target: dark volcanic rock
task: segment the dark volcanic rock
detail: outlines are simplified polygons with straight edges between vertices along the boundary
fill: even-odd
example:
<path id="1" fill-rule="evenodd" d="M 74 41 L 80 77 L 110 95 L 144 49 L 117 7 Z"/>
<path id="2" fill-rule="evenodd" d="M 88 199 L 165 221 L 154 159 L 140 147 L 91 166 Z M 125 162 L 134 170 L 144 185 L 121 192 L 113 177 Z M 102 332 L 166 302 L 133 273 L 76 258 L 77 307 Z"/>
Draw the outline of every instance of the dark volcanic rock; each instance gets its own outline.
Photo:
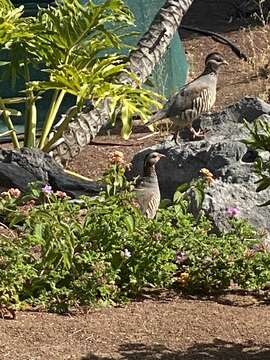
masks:
<path id="1" fill-rule="evenodd" d="M 270 228 L 270 220 L 269 207 L 260 208 L 256 205 L 263 203 L 266 199 L 270 199 L 270 189 L 256 194 L 256 183 L 257 178 L 253 170 L 253 163 L 257 154 L 240 141 L 248 137 L 248 131 L 244 125 L 243 119 L 251 123 L 258 117 L 263 116 L 270 120 L 270 105 L 257 98 L 246 97 L 237 103 L 228 107 L 220 112 L 202 116 L 199 120 L 202 127 L 208 129 L 204 140 L 191 142 L 183 140 L 178 147 L 171 141 L 167 141 L 142 151 L 134 156 L 132 171 L 128 174 L 131 177 L 142 173 L 143 158 L 149 151 L 158 151 L 166 155 L 168 159 L 162 159 L 157 166 L 157 171 L 161 192 L 163 198 L 171 198 L 178 185 L 188 182 L 197 177 L 202 168 L 207 168 L 213 173 L 217 181 L 207 189 L 203 208 L 219 229 L 228 229 L 228 216 L 225 210 L 230 207 L 239 207 L 241 217 L 249 219 L 256 227 Z M 200 209 L 193 208 L 195 215 Z"/>
<path id="2" fill-rule="evenodd" d="M 88 181 L 66 173 L 60 165 L 49 155 L 37 149 L 23 148 L 19 150 L 0 150 L 0 190 L 3 191 L 12 187 L 25 191 L 29 183 L 35 181 L 39 181 L 45 184 L 50 184 L 54 190 L 60 190 L 65 192 L 72 197 L 76 197 L 83 194 L 92 196 L 100 192 L 103 188 L 103 186 L 94 181 Z"/>

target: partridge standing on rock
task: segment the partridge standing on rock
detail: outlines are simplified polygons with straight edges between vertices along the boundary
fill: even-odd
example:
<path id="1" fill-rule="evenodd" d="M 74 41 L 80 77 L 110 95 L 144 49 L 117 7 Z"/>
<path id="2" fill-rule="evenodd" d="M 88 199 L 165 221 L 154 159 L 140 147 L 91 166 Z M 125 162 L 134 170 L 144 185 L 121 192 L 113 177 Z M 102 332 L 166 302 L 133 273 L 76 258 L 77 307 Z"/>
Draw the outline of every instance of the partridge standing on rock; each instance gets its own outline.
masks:
<path id="1" fill-rule="evenodd" d="M 204 137 L 192 127 L 192 123 L 201 113 L 209 111 L 214 104 L 216 99 L 217 74 L 221 65 L 229 64 L 225 60 L 222 55 L 216 52 L 212 52 L 206 57 L 204 70 L 201 75 L 181 88 L 179 92 L 175 94 L 168 100 L 163 109 L 154 114 L 146 125 L 150 125 L 168 117 L 173 122 L 177 129 L 177 130 L 173 138 L 178 145 L 178 133 L 180 129 L 185 128 L 190 129 L 193 140 Z"/>
<path id="2" fill-rule="evenodd" d="M 146 156 L 144 160 L 143 177 L 140 183 L 136 189 L 136 199 L 140 207 L 142 213 L 144 214 L 149 218 L 154 218 L 158 209 L 160 202 L 160 191 L 159 187 L 158 180 L 155 168 L 157 162 L 162 158 L 166 156 L 156 152 L 152 152 Z"/>

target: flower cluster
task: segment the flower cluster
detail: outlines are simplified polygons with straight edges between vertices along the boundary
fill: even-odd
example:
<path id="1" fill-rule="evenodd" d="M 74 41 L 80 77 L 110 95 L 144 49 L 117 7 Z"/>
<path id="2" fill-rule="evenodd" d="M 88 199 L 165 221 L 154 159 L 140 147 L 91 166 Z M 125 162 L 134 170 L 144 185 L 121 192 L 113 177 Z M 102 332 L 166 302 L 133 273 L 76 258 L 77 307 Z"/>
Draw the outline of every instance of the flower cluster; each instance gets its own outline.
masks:
<path id="1" fill-rule="evenodd" d="M 188 283 L 190 278 L 190 276 L 188 272 L 182 272 L 181 275 L 180 273 L 176 279 L 176 283 L 178 283 L 181 287 L 185 287 Z"/>
<path id="2" fill-rule="evenodd" d="M 226 211 L 227 215 L 232 218 L 238 216 L 240 213 L 240 209 L 236 207 L 228 207 Z"/>
<path id="3" fill-rule="evenodd" d="M 68 195 L 65 192 L 58 190 L 55 192 L 54 193 L 52 188 L 49 184 L 45 184 L 45 185 L 41 190 L 44 194 L 48 196 L 48 195 L 53 194 L 58 197 L 60 198 L 64 198 Z"/>
<path id="4" fill-rule="evenodd" d="M 132 254 L 131 253 L 128 249 L 125 248 L 124 251 L 121 252 L 121 256 L 124 258 L 128 258 L 127 259 L 131 257 Z"/>
<path id="5" fill-rule="evenodd" d="M 48 184 L 45 184 L 44 188 L 43 186 L 41 190 L 44 194 L 45 194 L 47 195 L 53 193 L 52 187 Z"/>
<path id="6" fill-rule="evenodd" d="M 200 171 L 200 173 L 204 179 L 205 179 L 208 184 L 209 185 L 210 185 L 215 182 L 214 175 L 206 168 L 202 168 Z"/>
<path id="7" fill-rule="evenodd" d="M 114 152 L 110 154 L 110 162 L 113 164 L 124 164 L 125 160 L 124 162 L 124 156 L 123 152 L 119 151 L 115 150 L 117 151 L 114 151 Z"/>
<path id="8" fill-rule="evenodd" d="M 64 198 L 68 195 L 64 192 L 59 190 L 55 192 L 55 195 L 60 198 Z"/>
<path id="9" fill-rule="evenodd" d="M 13 198 L 17 198 L 16 199 L 20 197 L 21 195 L 21 191 L 17 188 L 11 188 L 6 192 L 2 192 L 1 195 L 4 196 L 8 196 Z"/>
<path id="10" fill-rule="evenodd" d="M 183 251 L 177 251 L 176 254 L 175 258 L 175 262 L 178 264 L 183 264 L 188 258 L 187 254 Z"/>

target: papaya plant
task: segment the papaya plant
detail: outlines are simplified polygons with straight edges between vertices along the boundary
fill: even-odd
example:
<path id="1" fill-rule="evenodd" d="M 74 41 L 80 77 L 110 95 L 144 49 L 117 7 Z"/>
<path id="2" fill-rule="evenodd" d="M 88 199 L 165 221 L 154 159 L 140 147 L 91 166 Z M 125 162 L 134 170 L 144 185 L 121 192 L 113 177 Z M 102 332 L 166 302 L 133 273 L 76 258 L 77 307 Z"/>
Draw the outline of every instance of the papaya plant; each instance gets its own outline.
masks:
<path id="1" fill-rule="evenodd" d="M 130 135 L 132 126 L 132 117 L 137 116 L 146 121 L 153 108 L 159 106 L 160 97 L 148 89 L 142 87 L 138 78 L 129 68 L 128 57 L 122 53 L 129 48 L 125 42 L 126 36 L 131 36 L 130 29 L 133 24 L 133 16 L 123 0 L 104 0 L 97 3 L 89 1 L 84 4 L 79 0 L 57 0 L 54 5 L 50 5 L 45 9 L 39 9 L 37 15 L 32 17 L 23 17 L 23 6 L 16 8 L 12 7 L 9 1 L 0 10 L 0 54 L 1 74 L 2 78 L 11 77 L 13 85 L 19 77 L 24 80 L 24 89 L 21 97 L 5 98 L 0 96 L 0 118 L 5 122 L 7 129 L 1 136 L 10 135 L 13 143 L 16 148 L 20 147 L 13 121 L 13 116 L 24 116 L 24 147 L 38 147 L 44 151 L 49 150 L 54 143 L 59 139 L 75 114 L 81 110 L 86 101 L 90 101 L 91 105 L 95 107 L 106 99 L 113 124 L 119 117 L 122 121 L 122 135 L 126 138 Z M 52 91 L 51 102 L 44 119 L 39 141 L 37 141 L 37 102 Z M 67 95 L 72 95 L 75 99 L 70 111 L 63 117 L 63 121 L 54 129 L 55 120 L 59 114 L 60 107 Z M 42 75 L 40 79 L 32 79 L 30 71 L 32 67 L 39 69 Z M 121 73 L 133 78 L 136 85 L 120 81 Z M 23 102 L 25 105 L 23 113 L 13 109 L 12 105 Z M 6 58 L 1 59 L 1 54 L 5 54 Z"/>

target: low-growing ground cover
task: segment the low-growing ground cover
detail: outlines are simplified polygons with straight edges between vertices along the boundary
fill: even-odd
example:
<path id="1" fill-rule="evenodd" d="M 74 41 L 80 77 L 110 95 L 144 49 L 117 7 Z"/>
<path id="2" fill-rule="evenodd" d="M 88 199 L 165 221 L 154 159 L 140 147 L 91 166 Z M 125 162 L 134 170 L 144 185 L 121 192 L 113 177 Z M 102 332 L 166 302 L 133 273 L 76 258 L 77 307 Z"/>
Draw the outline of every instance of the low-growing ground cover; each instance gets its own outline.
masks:
<path id="1" fill-rule="evenodd" d="M 125 165 L 120 162 L 114 164 L 105 174 L 104 179 L 108 184 L 107 191 L 95 198 L 82 197 L 83 203 L 74 202 L 62 192 L 53 192 L 50 186 L 32 185 L 26 195 L 15 189 L 11 189 L 1 195 L 1 221 L 13 235 L 1 234 L 0 259 L 0 303 L 12 311 L 18 308 L 31 307 L 60 312 L 66 312 L 84 305 L 91 306 L 120 303 L 136 297 L 148 288 L 173 288 L 188 293 L 210 293 L 234 287 L 246 289 L 263 289 L 270 283 L 270 256 L 267 239 L 263 239 L 263 234 L 258 233 L 242 220 L 237 219 L 237 209 L 233 208 L 227 209 L 227 215 L 231 218 L 232 230 L 225 234 L 215 234 L 210 221 L 202 214 L 196 220 L 188 211 L 188 201 L 184 192 L 177 191 L 173 202 L 169 205 L 163 204 L 154 220 L 146 219 L 140 212 L 133 199 L 133 183 L 129 183 L 124 176 Z M 191 185 L 200 195 L 207 178 L 200 178 Z"/>

